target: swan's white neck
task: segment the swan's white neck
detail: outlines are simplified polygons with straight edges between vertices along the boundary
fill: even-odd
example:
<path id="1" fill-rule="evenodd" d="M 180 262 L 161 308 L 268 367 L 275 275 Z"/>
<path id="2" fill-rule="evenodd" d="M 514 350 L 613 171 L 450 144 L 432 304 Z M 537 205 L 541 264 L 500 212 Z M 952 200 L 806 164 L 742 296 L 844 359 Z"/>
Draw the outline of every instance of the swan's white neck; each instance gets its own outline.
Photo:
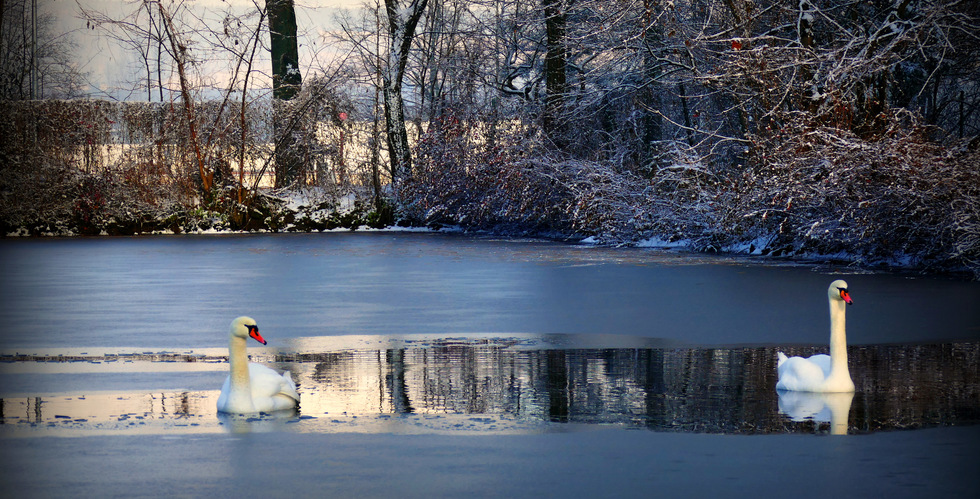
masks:
<path id="1" fill-rule="evenodd" d="M 840 377 L 850 379 L 847 362 L 847 348 L 845 328 L 845 317 L 846 303 L 841 300 L 830 300 L 830 306 L 831 326 L 830 347 L 831 367 L 830 378 L 836 378 Z"/>
<path id="2" fill-rule="evenodd" d="M 248 359 L 246 353 L 246 339 L 231 335 L 229 342 L 230 381 L 229 400 L 229 405 L 233 407 L 252 407 L 250 376 L 248 366 Z"/>

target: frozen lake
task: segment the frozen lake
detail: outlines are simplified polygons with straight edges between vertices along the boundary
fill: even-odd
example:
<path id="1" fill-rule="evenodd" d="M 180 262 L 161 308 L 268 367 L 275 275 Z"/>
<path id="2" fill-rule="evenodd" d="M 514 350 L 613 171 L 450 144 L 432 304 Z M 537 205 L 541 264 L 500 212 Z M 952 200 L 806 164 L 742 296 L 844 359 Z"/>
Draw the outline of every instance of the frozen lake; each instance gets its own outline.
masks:
<path id="1" fill-rule="evenodd" d="M 464 333 L 597 334 L 638 336 L 694 346 L 733 345 L 826 344 L 829 336 L 825 288 L 835 277 L 847 278 L 857 303 L 847 311 L 849 344 L 908 343 L 980 339 L 980 283 L 874 274 L 853 275 L 845 269 L 763 265 L 744 260 L 633 249 L 605 249 L 546 242 L 480 239 L 438 234 L 396 233 L 336 233 L 320 234 L 69 239 L 0 241 L 3 282 L 0 309 L 5 351 L 32 352 L 81 347 L 99 353 L 123 349 L 160 351 L 227 346 L 227 325 L 234 316 L 246 314 L 255 318 L 276 346 L 284 339 L 348 335 L 456 335 Z"/>
<path id="2" fill-rule="evenodd" d="M 133 491 L 125 467 L 134 453 L 151 452 L 179 469 L 181 456 L 207 456 L 217 447 L 216 467 L 241 461 L 238 452 L 275 452 L 274 441 L 285 442 L 292 469 L 335 457 L 328 449 L 303 446 L 312 439 L 345 449 L 347 462 L 366 469 L 403 465 L 416 494 L 461 492 L 457 480 L 509 480 L 487 469 L 456 466 L 474 457 L 453 452 L 437 457 L 443 445 L 483 452 L 488 462 L 510 461 L 551 474 L 569 490 L 593 490 L 548 463 L 557 457 L 526 454 L 543 439 L 557 447 L 593 446 L 575 466 L 611 467 L 601 456 L 609 452 L 641 467 L 616 468 L 625 478 L 654 462 L 689 473 L 733 466 L 727 459 L 753 448 L 758 462 L 736 465 L 730 472 L 758 480 L 806 467 L 823 469 L 800 453 L 835 454 L 839 445 L 813 436 L 848 432 L 853 440 L 835 469 L 879 459 L 882 478 L 853 474 L 853 487 L 881 487 L 910 497 L 921 485 L 952 493 L 973 488 L 978 480 L 957 470 L 976 460 L 980 419 L 980 283 L 637 249 L 594 248 L 538 241 L 473 238 L 445 234 L 384 232 L 322 234 L 18 240 L 0 240 L 3 282 L 0 305 L 0 446 L 21 464 L 0 471 L 3 482 L 32 495 L 60 495 L 99 490 Z M 252 360 L 293 372 L 303 399 L 299 413 L 251 418 L 218 418 L 213 407 L 227 370 L 227 325 L 244 313 L 256 318 L 270 346 L 249 345 Z M 848 308 L 849 363 L 858 392 L 844 396 L 781 396 L 774 391 L 776 350 L 805 354 L 826 352 L 829 326 L 825 289 L 836 278 L 846 278 L 856 305 Z M 688 448 L 710 457 L 684 464 L 680 453 L 650 456 L 637 442 Z M 327 475 L 351 486 L 329 490 L 383 495 L 394 490 L 353 483 L 350 468 Z M 184 489 L 173 481 L 160 494 L 208 490 L 208 475 L 191 475 Z M 482 489 L 491 495 L 542 492 L 529 475 L 524 486 L 512 480 L 504 489 Z M 640 495 L 636 484 L 595 480 L 608 495 Z M 376 457 L 358 443 L 396 447 L 406 460 Z M 41 489 L 27 476 L 56 462 L 57 474 Z M 319 472 L 295 477 L 313 494 L 327 478 Z M 913 467 L 906 452 L 925 447 L 932 465 Z M 679 475 L 661 485 L 677 492 L 695 484 Z M 109 467 L 100 478 L 82 477 L 88 464 Z M 91 445 L 109 446 L 102 460 L 86 450 Z M 270 491 L 245 474 L 247 489 Z M 727 489 L 701 480 L 701 493 Z M 423 478 L 433 473 L 452 480 L 439 484 Z M 146 467 L 143 478 L 161 477 Z M 620 436 L 640 429 L 644 437 Z M 435 453 L 420 461 L 411 454 Z M 171 453 L 176 438 L 182 455 Z"/>

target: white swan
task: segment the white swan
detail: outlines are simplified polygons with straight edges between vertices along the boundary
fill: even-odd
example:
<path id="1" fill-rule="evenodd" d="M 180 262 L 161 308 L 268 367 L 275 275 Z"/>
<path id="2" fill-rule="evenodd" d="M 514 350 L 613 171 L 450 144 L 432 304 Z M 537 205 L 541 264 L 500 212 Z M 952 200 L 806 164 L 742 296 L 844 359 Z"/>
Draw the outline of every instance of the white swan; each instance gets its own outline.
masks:
<path id="1" fill-rule="evenodd" d="M 224 383 L 217 404 L 218 412 L 245 414 L 297 408 L 300 398 L 295 385 L 288 371 L 281 375 L 275 371 L 265 366 L 249 362 L 246 353 L 246 341 L 249 336 L 265 346 L 266 342 L 261 336 L 253 318 L 243 316 L 235 319 L 231 324 L 229 339 L 229 352 L 230 374 Z"/>
<path id="2" fill-rule="evenodd" d="M 847 289 L 847 283 L 842 280 L 836 280 L 829 285 L 828 294 L 831 322 L 830 355 L 819 354 L 808 358 L 796 357 L 787 358 L 782 352 L 778 353 L 777 370 L 779 379 L 775 389 L 781 391 L 828 392 L 853 392 L 855 388 L 848 371 L 845 326 L 845 307 L 853 302 Z"/>

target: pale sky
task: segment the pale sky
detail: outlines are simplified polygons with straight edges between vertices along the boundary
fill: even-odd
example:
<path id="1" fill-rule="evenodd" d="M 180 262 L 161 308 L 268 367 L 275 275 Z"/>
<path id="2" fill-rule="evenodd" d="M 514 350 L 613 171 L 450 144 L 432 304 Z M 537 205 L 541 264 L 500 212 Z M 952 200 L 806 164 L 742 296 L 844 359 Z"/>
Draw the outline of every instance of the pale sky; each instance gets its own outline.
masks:
<path id="1" fill-rule="evenodd" d="M 55 14 L 60 32 L 71 32 L 77 46 L 76 59 L 83 72 L 88 73 L 91 84 L 113 98 L 142 100 L 146 98 L 146 87 L 131 91 L 140 78 L 145 78 L 145 71 L 140 64 L 138 55 L 98 30 L 88 29 L 85 20 L 81 18 L 80 7 L 101 12 L 120 19 L 139 8 L 142 0 L 38 0 L 38 9 Z M 317 40 L 318 34 L 333 29 L 335 16 L 343 9 L 356 9 L 365 4 L 364 0 L 296 0 L 297 23 L 300 34 L 300 58 L 304 79 L 312 65 L 325 64 L 315 60 L 316 56 L 330 58 L 329 48 Z M 229 8 L 241 13 L 254 8 L 252 0 L 184 0 L 184 4 L 219 31 L 225 13 Z M 272 69 L 268 53 L 260 50 L 255 55 L 261 71 L 267 73 Z M 220 75 L 229 64 L 211 62 L 206 72 L 208 76 L 220 79 Z M 173 0 L 163 0 L 165 6 L 174 4 Z M 268 46 L 268 34 L 263 37 L 264 46 Z M 256 0 L 261 6 L 265 0 Z M 206 59 L 203 54 L 197 56 Z"/>

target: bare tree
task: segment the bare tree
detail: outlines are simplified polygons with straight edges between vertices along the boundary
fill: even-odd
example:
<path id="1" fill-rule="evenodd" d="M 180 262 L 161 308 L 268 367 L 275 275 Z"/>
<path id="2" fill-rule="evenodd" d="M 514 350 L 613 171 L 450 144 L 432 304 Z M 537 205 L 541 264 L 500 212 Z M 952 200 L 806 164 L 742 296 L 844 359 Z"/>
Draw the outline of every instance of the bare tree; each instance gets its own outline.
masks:
<path id="1" fill-rule="evenodd" d="M 29 0 L 4 0 L 0 5 L 0 99 L 20 100 L 53 98 L 64 99 L 80 96 L 83 89 L 84 76 L 74 61 L 75 46 L 70 33 L 56 33 L 55 28 L 55 18 L 49 13 L 39 12 L 37 2 Z"/>
<path id="2" fill-rule="evenodd" d="M 228 169 L 226 151 L 236 121 L 239 129 L 239 179 L 238 200 L 244 200 L 243 191 L 245 163 L 245 145 L 248 129 L 246 117 L 256 51 L 260 44 L 259 35 L 264 27 L 265 11 L 253 2 L 253 10 L 240 15 L 227 12 L 220 27 L 208 25 L 182 2 L 168 6 L 156 0 L 140 0 L 129 14 L 118 19 L 101 12 L 82 9 L 81 13 L 90 25 L 102 30 L 139 54 L 141 65 L 145 68 L 148 97 L 152 99 L 153 61 L 157 66 L 156 84 L 160 86 L 162 99 L 165 83 L 161 67 L 171 67 L 180 101 L 186 133 L 174 140 L 186 142 L 192 152 L 193 165 L 205 203 L 213 201 L 215 188 Z M 227 79 L 218 90 L 219 100 L 207 105 L 200 102 L 199 94 L 204 84 L 200 71 L 203 59 L 209 54 L 218 55 L 230 62 Z M 233 117 L 229 111 L 233 108 L 232 95 L 241 92 L 237 116 Z M 158 45 L 159 55 L 154 59 L 150 54 L 154 43 Z M 172 139 L 157 137 L 158 143 Z"/>
<path id="3" fill-rule="evenodd" d="M 184 111 L 190 139 L 198 167 L 203 190 L 206 197 L 210 196 L 213 183 L 214 171 L 207 167 L 197 132 L 197 120 L 195 114 L 195 103 L 187 77 L 188 48 L 185 41 L 181 39 L 175 29 L 172 16 L 165 8 L 161 2 L 157 4 L 161 16 L 164 33 L 169 44 L 170 52 L 176 65 Z"/>
<path id="4" fill-rule="evenodd" d="M 389 44 L 386 65 L 382 73 L 382 80 L 388 145 L 392 176 L 395 181 L 409 177 L 412 171 L 412 157 L 405 122 L 404 103 L 402 93 L 402 85 L 416 28 L 429 0 L 385 0 L 388 23 Z"/>

